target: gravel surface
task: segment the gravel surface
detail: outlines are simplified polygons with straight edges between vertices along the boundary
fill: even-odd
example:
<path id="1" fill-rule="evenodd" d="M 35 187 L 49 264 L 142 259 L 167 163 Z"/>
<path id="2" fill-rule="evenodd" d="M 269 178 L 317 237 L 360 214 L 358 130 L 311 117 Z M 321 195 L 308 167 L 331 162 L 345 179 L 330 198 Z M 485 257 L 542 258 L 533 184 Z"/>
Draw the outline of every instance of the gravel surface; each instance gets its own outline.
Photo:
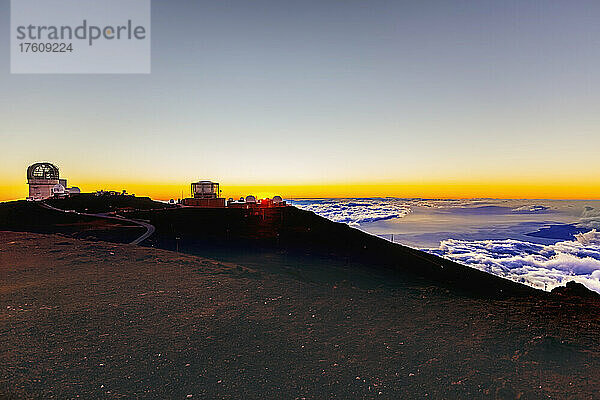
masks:
<path id="1" fill-rule="evenodd" d="M 437 285 L 407 280 L 384 286 L 356 285 L 345 280 L 312 282 L 273 272 L 272 260 L 265 258 L 265 269 L 137 246 L 80 240 L 56 235 L 0 232 L 0 398 L 182 398 L 282 398 L 286 399 L 363 398 L 518 398 L 525 399 L 554 398 L 593 399 L 600 388 L 600 303 L 595 299 L 522 297 L 494 300 L 468 296 Z"/>

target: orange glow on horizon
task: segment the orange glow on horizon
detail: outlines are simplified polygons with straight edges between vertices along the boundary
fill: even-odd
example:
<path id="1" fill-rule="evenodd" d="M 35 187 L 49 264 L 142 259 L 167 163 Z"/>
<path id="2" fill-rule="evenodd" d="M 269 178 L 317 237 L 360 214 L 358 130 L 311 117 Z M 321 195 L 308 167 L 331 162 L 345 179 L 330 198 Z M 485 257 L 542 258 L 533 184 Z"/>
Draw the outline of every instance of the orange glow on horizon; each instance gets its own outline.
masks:
<path id="1" fill-rule="evenodd" d="M 417 182 L 395 183 L 332 183 L 310 184 L 267 184 L 228 184 L 221 181 L 222 196 L 237 198 L 251 194 L 259 198 L 271 197 L 279 195 L 285 198 L 324 198 L 369 197 L 430 198 L 493 198 L 516 199 L 564 199 L 585 200 L 600 199 L 600 184 L 592 185 L 588 182 L 554 182 L 550 183 L 505 182 Z M 72 184 L 79 187 L 84 192 L 93 192 L 100 189 L 120 191 L 124 189 L 131 193 L 141 197 L 146 196 L 159 200 L 166 200 L 190 197 L 190 183 L 176 182 L 159 184 L 146 182 L 77 182 L 73 179 Z M 27 196 L 28 189 L 26 183 L 22 182 L 5 183 L 0 186 L 0 201 L 23 199 Z"/>

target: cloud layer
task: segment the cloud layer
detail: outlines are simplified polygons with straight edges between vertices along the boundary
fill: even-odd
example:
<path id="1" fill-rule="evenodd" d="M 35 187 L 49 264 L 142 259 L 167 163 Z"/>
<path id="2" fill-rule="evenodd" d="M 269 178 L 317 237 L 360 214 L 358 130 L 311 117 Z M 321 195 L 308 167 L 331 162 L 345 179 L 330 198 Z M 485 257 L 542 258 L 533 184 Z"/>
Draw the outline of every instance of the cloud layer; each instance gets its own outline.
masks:
<path id="1" fill-rule="evenodd" d="M 600 292 L 600 232 L 593 230 L 586 233 L 576 235 L 575 240 L 558 242 L 550 245 L 546 245 L 514 240 L 491 240 L 471 241 L 450 239 L 442 241 L 438 249 L 429 250 L 430 252 L 452 260 L 481 270 L 490 273 L 535 287 L 548 290 L 572 280 L 582 283 L 590 289 Z"/>
<path id="2" fill-rule="evenodd" d="M 438 248 L 424 250 L 493 274 L 539 288 L 548 290 L 572 280 L 579 282 L 591 289 L 600 292 L 600 207 L 563 202 L 543 204 L 539 201 L 516 201 L 481 199 L 463 200 L 442 200 L 373 198 L 369 199 L 342 199 L 298 200 L 291 202 L 298 207 L 315 213 L 336 222 L 340 222 L 359 227 L 368 232 L 372 222 L 404 218 L 416 207 L 432 210 L 430 219 L 439 231 L 435 236 L 443 238 Z M 461 227 L 460 222 L 471 220 L 484 225 L 485 221 L 510 219 L 517 226 L 518 220 L 514 220 L 514 215 L 523 216 L 523 221 L 530 221 L 535 216 L 539 222 L 537 229 L 549 226 L 568 226 L 580 228 L 586 232 L 572 236 L 574 229 L 556 229 L 561 235 L 533 235 L 542 244 L 523 240 L 523 232 L 514 232 L 510 229 L 493 226 L 491 232 L 506 234 L 501 240 L 479 240 L 488 238 L 465 226 Z M 555 225 L 548 219 L 567 215 L 573 225 Z M 406 236 L 402 224 L 396 224 L 397 234 Z M 459 216 L 458 220 L 454 218 L 444 225 L 445 215 Z M 452 239 L 456 235 L 463 240 Z"/>
<path id="3" fill-rule="evenodd" d="M 365 223 L 404 217 L 411 211 L 410 205 L 405 201 L 398 199 L 328 199 L 324 200 L 303 200 L 293 201 L 292 204 L 302 209 L 312 212 L 336 222 L 342 222 L 351 225 L 357 225 Z"/>
<path id="4" fill-rule="evenodd" d="M 579 221 L 578 226 L 583 228 L 594 229 L 600 230 L 600 209 L 595 208 L 593 207 L 587 206 L 584 210 Z"/>

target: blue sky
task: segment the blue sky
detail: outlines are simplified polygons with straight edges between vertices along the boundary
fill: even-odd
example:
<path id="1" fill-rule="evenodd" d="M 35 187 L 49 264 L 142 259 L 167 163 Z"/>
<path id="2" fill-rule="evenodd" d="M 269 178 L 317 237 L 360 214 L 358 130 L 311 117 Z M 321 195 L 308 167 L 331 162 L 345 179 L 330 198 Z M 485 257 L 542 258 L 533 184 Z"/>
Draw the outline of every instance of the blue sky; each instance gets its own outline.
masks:
<path id="1" fill-rule="evenodd" d="M 150 181 L 175 185 L 199 178 L 214 178 L 232 184 L 355 184 L 363 182 L 504 182 L 561 183 L 575 181 L 598 187 L 600 129 L 600 50 L 600 2 L 558 1 L 404 1 L 221 1 L 217 2 L 157 1 L 152 2 L 152 73 L 148 75 L 9 75 L 9 1 L 0 1 L 1 31 L 7 40 L 0 41 L 0 52 L 8 55 L 0 60 L 0 131 L 4 197 L 10 197 L 22 183 L 25 166 L 37 160 L 52 160 L 81 183 Z"/>

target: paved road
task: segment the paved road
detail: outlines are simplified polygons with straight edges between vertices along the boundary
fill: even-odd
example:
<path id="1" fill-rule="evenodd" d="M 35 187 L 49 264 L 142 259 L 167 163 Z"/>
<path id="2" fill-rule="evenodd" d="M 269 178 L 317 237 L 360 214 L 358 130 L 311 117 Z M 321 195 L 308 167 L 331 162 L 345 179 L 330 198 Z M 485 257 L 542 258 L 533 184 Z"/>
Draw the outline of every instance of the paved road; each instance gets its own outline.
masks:
<path id="1" fill-rule="evenodd" d="M 145 228 L 146 232 L 142 235 L 130 243 L 131 244 L 138 245 L 145 240 L 151 236 L 155 231 L 155 227 L 152 225 L 143 221 L 125 218 L 120 216 L 116 216 L 110 215 L 106 213 L 95 213 L 97 214 L 89 213 L 71 212 L 54 207 L 44 202 L 37 203 L 44 208 L 65 213 L 72 213 L 80 215 L 116 220 L 124 222 L 128 222 Z"/>

